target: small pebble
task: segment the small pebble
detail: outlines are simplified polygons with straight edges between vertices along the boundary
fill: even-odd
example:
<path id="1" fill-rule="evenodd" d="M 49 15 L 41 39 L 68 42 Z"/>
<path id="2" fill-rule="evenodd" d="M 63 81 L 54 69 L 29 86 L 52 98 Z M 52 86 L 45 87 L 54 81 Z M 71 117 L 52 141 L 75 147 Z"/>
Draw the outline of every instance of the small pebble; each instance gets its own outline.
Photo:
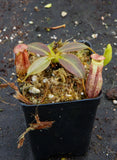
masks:
<path id="1" fill-rule="evenodd" d="M 78 37 L 81 33 L 79 32 L 77 33 Z"/>
<path id="2" fill-rule="evenodd" d="M 101 16 L 101 20 L 104 20 L 104 16 Z"/>
<path id="3" fill-rule="evenodd" d="M 33 104 L 36 104 L 37 103 L 37 99 L 34 99 L 33 102 Z"/>
<path id="4" fill-rule="evenodd" d="M 51 40 L 52 39 L 56 40 L 57 39 L 56 35 L 52 35 L 54 36 L 51 36 Z"/>
<path id="5" fill-rule="evenodd" d="M 35 82 L 37 81 L 37 76 L 35 75 L 32 76 L 32 81 Z"/>
<path id="6" fill-rule="evenodd" d="M 41 34 L 37 34 L 37 37 L 41 37 Z"/>
<path id="7" fill-rule="evenodd" d="M 48 81 L 48 79 L 46 77 L 44 80 L 43 78 L 43 83 L 49 82 Z"/>
<path id="8" fill-rule="evenodd" d="M 108 25 L 106 23 L 102 22 L 102 26 L 103 24 L 107 30 L 108 29 Z"/>
<path id="9" fill-rule="evenodd" d="M 106 25 L 106 23 L 104 22 L 102 22 L 102 25 Z"/>
<path id="10" fill-rule="evenodd" d="M 96 129 L 97 129 L 97 126 L 93 127 Z"/>
<path id="11" fill-rule="evenodd" d="M 27 9 L 25 8 L 23 8 L 24 13 Z"/>
<path id="12" fill-rule="evenodd" d="M 67 94 L 66 93 L 66 97 L 71 97 L 73 95 Z"/>
<path id="13" fill-rule="evenodd" d="M 28 34 L 28 33 L 26 33 L 25 35 L 27 38 Z"/>
<path id="14" fill-rule="evenodd" d="M 117 105 L 117 100 L 113 100 L 113 104 Z"/>
<path id="15" fill-rule="evenodd" d="M 114 37 L 116 34 L 116 33 L 117 32 L 113 31 L 111 32 Z"/>
<path id="16" fill-rule="evenodd" d="M 105 71 L 109 69 L 107 68 L 105 68 Z"/>
<path id="17" fill-rule="evenodd" d="M 25 23 L 22 25 L 27 26 L 29 26 Z"/>
<path id="18" fill-rule="evenodd" d="M 8 40 L 8 36 L 4 37 L 7 39 L 5 40 Z"/>
<path id="19" fill-rule="evenodd" d="M 7 27 L 6 27 L 3 29 L 4 33 L 7 29 Z"/>
<path id="20" fill-rule="evenodd" d="M 34 10 L 38 12 L 39 10 L 38 6 L 36 6 L 35 5 Z"/>
<path id="21" fill-rule="evenodd" d="M 10 39 L 11 40 L 15 39 L 11 36 Z"/>
<path id="22" fill-rule="evenodd" d="M 116 57 L 117 56 L 117 52 L 115 52 Z"/>
<path id="23" fill-rule="evenodd" d="M 52 74 L 53 78 L 55 75 L 53 72 Z"/>
<path id="24" fill-rule="evenodd" d="M 108 152 L 107 154 L 106 152 L 106 156 L 109 156 Z"/>
<path id="25" fill-rule="evenodd" d="M 108 29 L 108 25 L 105 25 L 105 28 Z"/>
<path id="26" fill-rule="evenodd" d="M 18 43 L 21 44 L 24 42 L 20 40 L 19 39 Z"/>
<path id="27" fill-rule="evenodd" d="M 97 134 L 97 138 L 100 140 L 104 139 L 101 137 L 103 136 L 98 135 Z"/>
<path id="28" fill-rule="evenodd" d="M 48 97 L 50 99 L 54 98 L 54 95 L 53 94 L 49 94 Z"/>
<path id="29" fill-rule="evenodd" d="M 61 14 L 62 18 L 63 17 L 67 16 L 67 12 L 66 11 L 62 11 Z"/>
<path id="30" fill-rule="evenodd" d="M 96 34 L 92 34 L 92 38 L 94 38 L 94 39 L 98 37 L 98 36 L 97 32 Z"/>
<path id="31" fill-rule="evenodd" d="M 34 87 L 32 87 L 29 89 L 29 93 L 37 94 L 40 93 L 40 90 Z"/>
<path id="32" fill-rule="evenodd" d="M 34 22 L 33 21 L 29 21 L 29 24 L 34 24 Z"/>
<path id="33" fill-rule="evenodd" d="M 10 75 L 14 76 L 17 74 L 13 73 Z"/>
<path id="34" fill-rule="evenodd" d="M 20 30 L 19 32 L 18 30 L 18 35 L 21 36 L 23 36 L 24 33 Z"/>
<path id="35" fill-rule="evenodd" d="M 80 23 L 77 21 L 75 21 L 74 24 L 77 25 Z"/>
<path id="36" fill-rule="evenodd" d="M 114 107 L 113 111 L 115 112 L 116 110 Z"/>
<path id="37" fill-rule="evenodd" d="M 8 60 L 9 62 L 13 62 L 15 60 L 13 58 L 9 58 Z"/>
<path id="38" fill-rule="evenodd" d="M 114 42 L 113 44 L 116 46 L 117 46 L 117 43 Z"/>
<path id="39" fill-rule="evenodd" d="M 14 25 L 13 30 L 16 30 L 16 26 L 15 27 Z"/>
<path id="40" fill-rule="evenodd" d="M 117 19 L 115 19 L 114 22 L 117 22 Z"/>
<path id="41" fill-rule="evenodd" d="M 108 13 L 108 16 L 111 17 L 111 13 Z"/>
<path id="42" fill-rule="evenodd" d="M 14 79 L 11 77 L 10 80 L 11 81 Z"/>

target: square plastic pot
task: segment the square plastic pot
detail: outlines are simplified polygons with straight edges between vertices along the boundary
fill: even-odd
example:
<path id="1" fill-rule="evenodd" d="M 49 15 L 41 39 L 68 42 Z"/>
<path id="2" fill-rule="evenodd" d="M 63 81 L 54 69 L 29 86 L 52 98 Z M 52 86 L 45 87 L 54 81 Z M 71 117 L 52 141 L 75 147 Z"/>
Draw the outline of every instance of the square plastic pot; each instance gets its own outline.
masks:
<path id="1" fill-rule="evenodd" d="M 29 132 L 30 139 L 33 153 L 35 158 L 35 160 L 46 160 L 50 157 L 55 156 L 59 156 L 68 155 L 77 156 L 85 154 L 88 150 L 89 145 L 94 121 L 95 120 L 95 116 L 98 104 L 99 104 L 101 96 L 101 93 L 100 96 L 96 98 L 80 100 L 68 102 L 55 103 L 51 104 L 42 104 L 38 106 L 36 105 L 27 105 L 23 103 L 21 103 L 24 113 L 27 124 L 27 128 L 28 127 L 30 123 L 34 122 L 34 119 L 35 111 L 37 111 L 39 115 L 41 121 L 55 121 L 51 128 L 44 130 L 37 130 Z M 92 48 L 92 46 L 89 41 L 85 40 L 81 40 L 78 42 L 84 43 L 90 47 Z"/>
<path id="2" fill-rule="evenodd" d="M 94 121 L 97 108 L 98 105 L 100 101 L 101 95 L 100 96 L 96 98 L 80 100 L 68 102 L 55 103 L 51 104 L 42 104 L 38 106 L 36 105 L 28 105 L 21 103 L 24 112 L 27 125 L 35 121 L 34 120 L 35 111 L 38 111 L 39 116 L 41 121 L 55 121 L 51 128 L 43 130 L 38 130 L 32 131 L 29 133 L 32 149 L 35 159 L 36 160 L 46 160 L 50 157 L 54 156 L 58 156 L 69 155 L 76 156 L 85 154 L 88 150 L 89 145 Z"/>

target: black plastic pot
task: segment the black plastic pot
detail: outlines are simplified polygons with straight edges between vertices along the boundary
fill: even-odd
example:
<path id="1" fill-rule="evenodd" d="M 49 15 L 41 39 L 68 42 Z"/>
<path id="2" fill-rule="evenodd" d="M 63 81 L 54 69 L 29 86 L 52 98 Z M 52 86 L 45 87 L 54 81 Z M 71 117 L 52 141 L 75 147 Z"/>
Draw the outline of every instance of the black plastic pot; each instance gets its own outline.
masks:
<path id="1" fill-rule="evenodd" d="M 92 130 L 96 112 L 97 107 L 100 101 L 100 95 L 99 97 L 91 99 L 78 100 L 76 101 L 66 102 L 51 104 L 43 104 L 38 106 L 34 105 L 31 105 L 31 106 L 21 103 L 25 116 L 27 124 L 31 124 L 34 119 L 35 110 L 38 110 L 39 116 L 41 121 L 52 121 L 54 120 L 55 122 L 52 127 L 46 130 L 39 130 L 31 131 L 29 134 L 31 142 L 32 148 L 33 153 L 36 160 L 40 160 L 47 159 L 51 156 L 69 155 L 76 156 L 85 154 L 88 150 L 88 148 L 91 136 L 91 132 Z"/>
<path id="2" fill-rule="evenodd" d="M 92 130 L 96 112 L 98 104 L 99 104 L 101 96 L 101 93 L 100 96 L 96 98 L 80 100 L 68 102 L 55 103 L 51 104 L 42 104 L 38 106 L 36 105 L 27 105 L 23 103 L 21 103 L 25 116 L 25 117 L 27 123 L 27 127 L 30 123 L 34 122 L 34 119 L 35 111 L 37 111 L 39 115 L 41 121 L 55 121 L 51 128 L 44 130 L 38 130 L 32 131 L 29 133 L 32 149 L 35 159 L 36 160 L 47 160 L 49 157 L 54 156 L 58 156 L 69 155 L 76 156 L 85 154 L 88 150 L 89 142 L 90 144 L 91 132 Z M 81 40 L 83 41 L 78 41 L 84 43 L 92 48 L 91 43 L 85 40 Z"/>

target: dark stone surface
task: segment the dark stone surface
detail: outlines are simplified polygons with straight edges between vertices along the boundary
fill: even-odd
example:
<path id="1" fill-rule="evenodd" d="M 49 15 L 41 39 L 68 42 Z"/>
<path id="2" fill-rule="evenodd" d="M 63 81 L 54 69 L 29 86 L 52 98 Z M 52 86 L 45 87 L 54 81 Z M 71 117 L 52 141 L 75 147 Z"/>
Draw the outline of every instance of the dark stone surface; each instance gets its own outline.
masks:
<path id="1" fill-rule="evenodd" d="M 114 100 L 117 99 L 117 87 L 110 89 L 106 92 L 106 95 L 109 100 L 110 99 Z"/>
<path id="2" fill-rule="evenodd" d="M 107 100 L 105 96 L 106 90 L 113 88 L 117 86 L 117 16 L 116 18 L 117 9 L 116 0 L 107 1 L 105 0 L 95 0 L 91 1 L 77 0 L 62 0 L 54 1 L 50 0 L 49 2 L 45 0 L 40 1 L 32 0 L 11 0 L 0 0 L 0 68 L 0 75 L 9 81 L 15 81 L 15 78 L 11 79 L 11 74 L 15 72 L 14 69 L 14 63 L 12 60 L 12 55 L 13 47 L 17 44 L 19 40 L 24 41 L 24 43 L 28 43 L 38 41 L 45 43 L 49 43 L 53 41 L 53 35 L 57 36 L 57 40 L 61 39 L 65 40 L 70 39 L 84 39 L 89 40 L 92 44 L 94 50 L 98 53 L 103 54 L 103 48 L 109 43 L 111 43 L 113 50 L 113 58 L 110 64 L 104 68 L 103 76 L 104 78 L 103 92 L 103 96 L 100 104 L 97 111 L 95 123 L 93 128 L 91 141 L 89 151 L 85 156 L 81 157 L 72 157 L 68 159 L 73 160 L 77 159 L 82 160 L 117 160 L 117 106 L 113 105 L 112 101 Z M 33 158 L 28 138 L 26 135 L 26 140 L 23 147 L 21 149 L 17 149 L 17 139 L 20 134 L 24 131 L 26 127 L 23 112 L 17 100 L 13 98 L 14 91 L 12 89 L 8 88 L 0 91 L 0 109 L 4 109 L 0 113 L 0 160 L 33 160 Z M 66 24 L 66 28 L 62 28 L 57 30 L 51 30 L 50 32 L 46 32 L 44 28 L 49 27 L 56 26 L 62 24 Z M 45 10 L 44 5 L 48 3 L 52 3 L 53 4 L 52 8 L 46 9 Z M 65 11 L 68 13 L 66 17 L 61 17 L 61 11 Z M 95 33 L 99 34 L 97 38 L 93 39 L 91 35 Z M 34 6 L 38 6 L 39 12 L 34 11 Z M 9 104 L 1 103 L 2 99 Z M 29 24 L 29 21 L 34 21 L 33 25 Z M 37 34 L 41 34 L 41 38 L 37 37 Z M 75 25 L 75 21 L 78 21 L 78 25 Z"/>

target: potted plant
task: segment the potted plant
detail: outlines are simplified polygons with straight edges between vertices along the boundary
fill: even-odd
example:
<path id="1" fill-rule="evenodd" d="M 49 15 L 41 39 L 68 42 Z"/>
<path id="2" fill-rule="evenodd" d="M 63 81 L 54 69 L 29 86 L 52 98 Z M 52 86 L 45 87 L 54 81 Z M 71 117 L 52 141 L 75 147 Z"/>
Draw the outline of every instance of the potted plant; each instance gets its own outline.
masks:
<path id="1" fill-rule="evenodd" d="M 17 45 L 14 49 L 17 78 L 19 88 L 12 83 L 5 82 L 9 85 L 16 91 L 15 97 L 19 99 L 24 112 L 28 128 L 26 130 L 19 138 L 18 148 L 22 147 L 25 137 L 25 135 L 28 131 L 31 141 L 32 149 L 36 160 L 46 159 L 51 156 L 58 155 L 72 154 L 70 155 L 81 155 L 87 152 L 89 144 L 97 107 L 100 101 L 102 85 L 103 81 L 102 76 L 102 72 L 103 66 L 108 64 L 110 62 L 112 53 L 112 49 L 110 43 L 107 47 L 103 56 L 96 53 L 95 52 L 87 41 L 75 42 L 64 42 L 60 41 L 58 42 L 53 42 L 50 44 L 46 45 L 42 43 L 36 42 L 27 45 L 25 44 L 21 44 Z"/>

